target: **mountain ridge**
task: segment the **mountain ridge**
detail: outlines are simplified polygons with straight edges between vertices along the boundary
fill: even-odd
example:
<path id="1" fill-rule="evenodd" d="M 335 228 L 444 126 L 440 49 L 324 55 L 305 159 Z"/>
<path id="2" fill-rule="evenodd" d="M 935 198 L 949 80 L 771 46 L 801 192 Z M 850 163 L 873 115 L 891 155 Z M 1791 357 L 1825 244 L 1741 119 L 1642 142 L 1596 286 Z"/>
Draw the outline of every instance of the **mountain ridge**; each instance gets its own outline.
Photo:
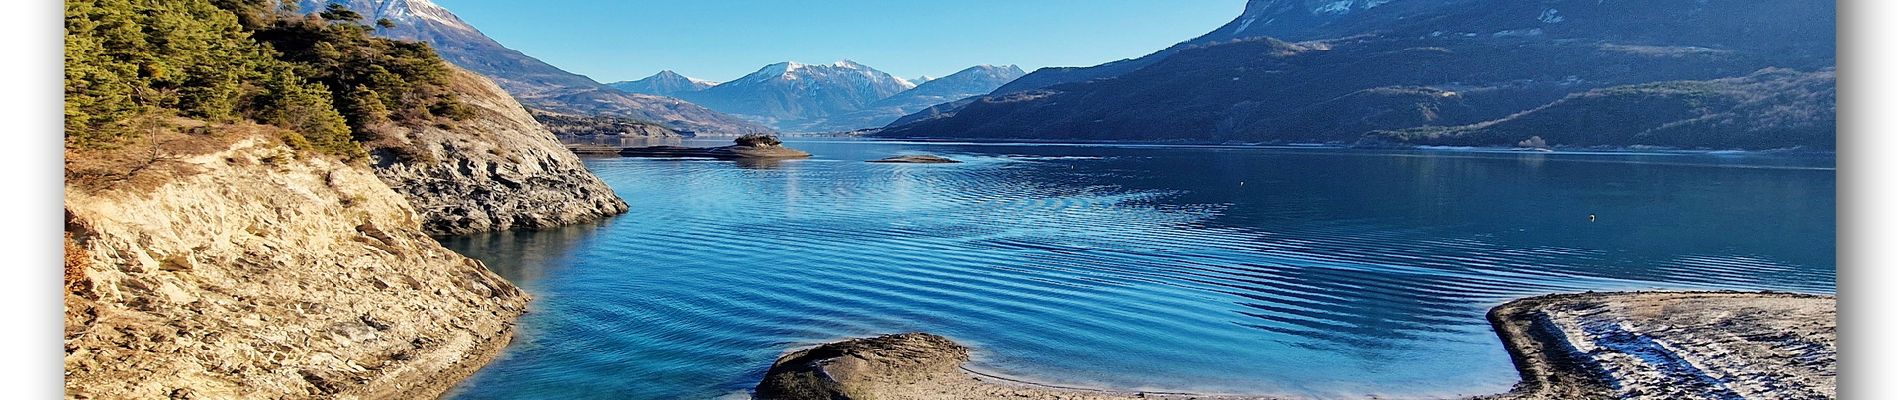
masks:
<path id="1" fill-rule="evenodd" d="M 1360 10 L 1315 29 L 1326 32 L 1358 32 L 1330 39 L 1291 42 L 1269 38 L 1232 39 L 1185 47 L 1115 77 L 1063 83 L 1014 93 L 1003 87 L 985 96 L 932 107 L 900 119 L 874 135 L 894 137 L 1360 143 L 1431 138 L 1486 138 L 1489 142 L 1458 141 L 1465 144 L 1510 146 L 1523 139 L 1490 135 L 1374 135 L 1379 132 L 1434 126 L 1458 126 L 1496 120 L 1594 89 L 1667 81 L 1710 81 L 1733 87 L 1791 88 L 1817 94 L 1769 98 L 1788 107 L 1832 109 L 1832 92 L 1809 89 L 1828 78 L 1800 78 L 1801 85 L 1733 81 L 1767 67 L 1809 72 L 1833 67 L 1832 5 L 1816 1 L 1715 3 L 1690 0 L 1633 3 L 1560 0 L 1532 3 L 1495 0 L 1400 0 Z M 1556 145 L 1659 145 L 1653 135 L 1565 143 L 1566 135 L 1544 135 Z M 1580 107 L 1623 107 L 1612 102 L 1646 101 L 1644 96 L 1595 96 L 1557 108 L 1570 116 Z M 1706 134 L 1705 146 L 1747 148 L 1785 142 Z M 1832 148 L 1831 140 L 1808 139 L 1802 146 Z M 1746 109 L 1775 108 L 1741 99 Z M 1274 0 L 1257 0 L 1249 6 L 1284 4 Z M 1503 131 L 1462 128 L 1452 133 Z"/>
<path id="2" fill-rule="evenodd" d="M 608 83 L 607 86 L 619 90 L 630 93 L 646 94 L 671 97 L 681 93 L 702 90 L 715 86 L 720 83 L 685 76 L 671 70 L 664 70 L 653 75 L 637 80 Z"/>
<path id="3" fill-rule="evenodd" d="M 907 115 L 922 111 L 933 106 L 984 94 L 1025 75 L 1024 71 L 1016 65 L 997 66 L 985 64 L 970 67 L 949 75 L 924 82 L 911 89 L 871 103 L 859 110 L 803 125 L 804 130 L 826 132 L 840 132 L 885 126 Z"/>
<path id="4" fill-rule="evenodd" d="M 330 4 L 340 4 L 364 16 L 363 23 L 373 25 L 378 36 L 428 43 L 445 59 L 456 65 L 490 78 L 518 100 L 530 107 L 571 114 L 603 114 L 656 122 L 675 130 L 708 134 L 738 134 L 771 132 L 769 128 L 682 100 L 668 97 L 625 92 L 611 88 L 585 76 L 569 72 L 501 44 L 439 5 L 427 0 L 297 0 L 299 12 L 308 14 L 318 11 Z M 395 25 L 387 28 L 374 23 L 383 19 L 389 19 Z"/>

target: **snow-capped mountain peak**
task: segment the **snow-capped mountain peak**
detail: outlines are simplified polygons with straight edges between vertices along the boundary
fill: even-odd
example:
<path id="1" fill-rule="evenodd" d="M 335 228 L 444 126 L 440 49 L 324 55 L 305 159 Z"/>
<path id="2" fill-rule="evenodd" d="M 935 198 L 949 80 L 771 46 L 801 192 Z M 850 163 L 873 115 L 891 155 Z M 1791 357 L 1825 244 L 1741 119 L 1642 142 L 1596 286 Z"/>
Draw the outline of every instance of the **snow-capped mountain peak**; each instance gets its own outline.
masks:
<path id="1" fill-rule="evenodd" d="M 916 87 L 914 83 L 851 60 L 840 60 L 826 64 L 810 64 L 793 61 L 786 61 L 767 65 L 750 74 L 704 90 L 678 94 L 682 98 L 719 110 L 753 117 L 760 121 L 787 121 L 822 117 L 856 110 L 870 103 Z"/>
<path id="2" fill-rule="evenodd" d="M 315 12 L 332 3 L 342 4 L 353 10 L 368 11 L 364 13 L 365 22 L 371 22 L 381 19 L 387 19 L 399 25 L 425 25 L 469 32 L 478 32 L 473 26 L 465 22 L 448 10 L 428 0 L 299 0 L 300 8 L 306 12 Z"/>
<path id="3" fill-rule="evenodd" d="M 861 87 L 894 86 L 899 91 L 915 87 L 914 83 L 850 60 L 842 60 L 827 64 L 808 64 L 795 61 L 787 61 L 768 65 L 753 73 L 735 80 L 730 83 L 744 82 L 758 84 L 762 84 L 775 81 L 811 81 L 845 83 Z"/>

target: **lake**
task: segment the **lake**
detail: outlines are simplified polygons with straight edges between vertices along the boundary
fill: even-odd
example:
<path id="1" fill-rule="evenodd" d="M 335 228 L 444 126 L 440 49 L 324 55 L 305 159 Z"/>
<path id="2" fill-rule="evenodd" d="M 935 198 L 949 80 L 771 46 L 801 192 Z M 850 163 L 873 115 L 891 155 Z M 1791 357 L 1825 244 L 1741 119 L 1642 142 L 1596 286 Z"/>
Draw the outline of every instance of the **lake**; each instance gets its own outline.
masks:
<path id="1" fill-rule="evenodd" d="M 1424 397 L 1503 392 L 1518 380 L 1513 365 L 1483 316 L 1489 308 L 1514 298 L 1557 292 L 1651 289 L 1734 289 L 1835 292 L 1835 161 L 1830 157 L 1736 153 L 1592 153 L 1128 145 L 984 144 L 834 140 L 788 142 L 815 158 L 774 162 L 621 158 L 588 159 L 586 163 L 632 205 L 630 213 L 602 222 L 548 231 L 445 238 L 448 247 L 478 259 L 536 296 L 511 348 L 451 394 L 460 399 L 583 398 L 743 398 L 775 358 L 790 350 L 845 338 L 910 331 L 939 333 L 975 348 L 974 370 L 1044 383 L 1121 389 L 1337 397 Z M 961 164 L 879 164 L 866 161 L 917 152 L 964 160 Z"/>

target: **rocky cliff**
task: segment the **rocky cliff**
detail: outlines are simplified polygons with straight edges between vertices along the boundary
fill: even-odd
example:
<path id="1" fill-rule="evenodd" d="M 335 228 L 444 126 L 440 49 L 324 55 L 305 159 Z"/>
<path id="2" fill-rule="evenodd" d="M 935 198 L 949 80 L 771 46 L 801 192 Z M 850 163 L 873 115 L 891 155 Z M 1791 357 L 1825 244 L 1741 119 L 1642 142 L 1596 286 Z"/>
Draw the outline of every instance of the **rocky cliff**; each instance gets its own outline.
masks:
<path id="1" fill-rule="evenodd" d="M 388 126 L 371 152 L 376 175 L 409 200 L 423 217 L 422 226 L 431 235 L 451 235 L 510 229 L 538 229 L 597 219 L 626 211 L 628 206 L 524 109 L 496 85 L 478 75 L 458 70 L 450 88 L 472 109 L 473 118 L 430 126 Z"/>
<path id="2" fill-rule="evenodd" d="M 446 250 L 422 231 L 424 217 L 366 167 L 295 152 L 265 134 L 223 133 L 223 141 L 197 145 L 200 150 L 165 150 L 163 160 L 133 169 L 148 179 L 125 179 L 111 185 L 85 185 L 86 179 L 70 180 L 66 195 L 67 229 L 65 355 L 66 391 L 68 398 L 426 398 L 436 396 L 488 360 L 509 341 L 514 318 L 523 312 L 527 296 L 476 261 Z M 471 160 L 470 168 L 495 166 Z"/>

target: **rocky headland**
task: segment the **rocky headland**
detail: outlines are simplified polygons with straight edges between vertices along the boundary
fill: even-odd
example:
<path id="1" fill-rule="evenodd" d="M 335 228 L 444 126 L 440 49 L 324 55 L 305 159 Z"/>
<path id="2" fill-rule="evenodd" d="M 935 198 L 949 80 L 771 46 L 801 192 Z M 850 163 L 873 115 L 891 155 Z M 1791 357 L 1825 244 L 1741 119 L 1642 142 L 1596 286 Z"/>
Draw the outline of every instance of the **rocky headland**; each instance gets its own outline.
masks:
<path id="1" fill-rule="evenodd" d="M 424 216 L 366 166 L 300 155 L 266 135 L 254 135 L 198 151 L 180 150 L 163 164 L 142 173 L 163 176 L 146 185 L 87 186 L 78 181 L 67 186 L 65 364 L 67 397 L 76 399 L 333 398 L 426 398 L 436 396 L 491 359 L 510 339 L 515 318 L 522 313 L 529 296 L 473 260 L 444 248 L 423 231 Z"/>
<path id="2" fill-rule="evenodd" d="M 596 219 L 626 211 L 627 205 L 509 97 L 486 78 L 452 69 L 446 93 L 467 108 L 458 116 L 384 123 L 356 133 L 377 135 L 360 143 L 367 157 L 321 153 L 294 141 L 302 133 L 250 122 L 208 122 L 180 117 L 145 119 L 151 133 L 115 147 L 67 149 L 64 359 L 66 397 L 77 399 L 335 398 L 400 399 L 437 397 L 496 356 L 509 342 L 530 296 L 474 260 L 444 248 L 430 236 L 510 229 L 535 229 Z"/>
<path id="3" fill-rule="evenodd" d="M 424 230 L 431 235 L 455 235 L 513 229 L 540 229 L 603 218 L 628 211 L 628 205 L 594 175 L 542 125 L 500 87 L 478 75 L 457 69 L 450 87 L 463 103 L 475 109 L 474 117 L 441 125 L 391 126 L 371 154 L 376 175 L 398 192 L 404 194 L 423 217 Z"/>
<path id="4" fill-rule="evenodd" d="M 1704 292 L 1635 292 L 1548 295 L 1517 300 L 1492 309 L 1488 316 L 1523 378 L 1512 391 L 1478 399 L 1667 399 L 1690 398 L 1825 399 L 1835 398 L 1835 301 L 1834 297 L 1778 293 Z M 983 398 L 1066 399 L 1170 398 L 1175 399 L 1266 399 L 1274 397 L 1142 392 L 1054 387 L 980 374 L 961 367 L 969 358 L 969 350 L 949 339 L 925 333 L 906 333 L 842 341 L 793 352 L 778 358 L 755 390 L 761 399 L 958 399 Z"/>

